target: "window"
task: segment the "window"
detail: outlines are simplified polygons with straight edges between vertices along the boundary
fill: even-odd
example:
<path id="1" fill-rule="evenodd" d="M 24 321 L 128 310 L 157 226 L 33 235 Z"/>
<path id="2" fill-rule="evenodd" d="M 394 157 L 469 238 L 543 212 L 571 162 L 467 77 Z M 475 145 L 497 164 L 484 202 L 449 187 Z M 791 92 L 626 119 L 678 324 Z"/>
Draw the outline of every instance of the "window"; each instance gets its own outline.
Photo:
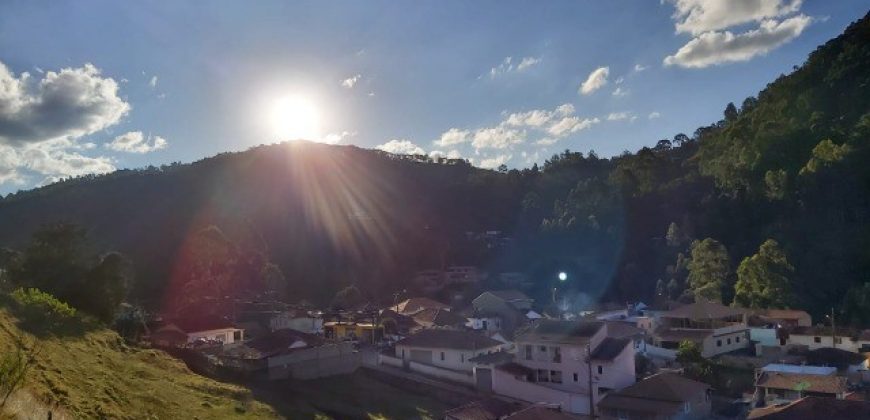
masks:
<path id="1" fill-rule="evenodd" d="M 542 352 L 546 353 L 547 349 L 547 347 L 542 345 L 541 347 L 540 345 L 540 352 Z"/>
<path id="2" fill-rule="evenodd" d="M 464 355 L 465 354 L 461 354 L 461 363 L 464 363 L 465 362 Z"/>
<path id="3" fill-rule="evenodd" d="M 574 382 L 578 382 L 579 381 L 579 377 L 578 373 L 574 372 L 576 373 L 573 373 L 573 380 Z"/>
<path id="4" fill-rule="evenodd" d="M 814 336 L 814 342 L 817 343 L 821 343 L 821 337 L 816 336 L 815 338 Z"/>
<path id="5" fill-rule="evenodd" d="M 553 360 L 551 360 L 555 363 L 561 363 L 561 351 L 560 347 L 553 347 Z"/>
<path id="6" fill-rule="evenodd" d="M 532 346 L 530 345 L 525 345 L 525 359 L 528 360 L 532 360 Z"/>
<path id="7" fill-rule="evenodd" d="M 721 339 L 719 340 L 717 340 L 717 347 L 721 347 L 722 346 L 722 342 Z"/>
<path id="8" fill-rule="evenodd" d="M 549 373 L 547 370 L 539 369 L 537 371 L 537 381 L 540 382 L 549 382 Z"/>
<path id="9" fill-rule="evenodd" d="M 403 348 L 401 352 L 402 355 L 402 359 L 406 358 L 405 357 L 405 351 Z"/>
<path id="10" fill-rule="evenodd" d="M 842 337 L 835 337 L 835 340 L 836 344 L 842 344 Z"/>
<path id="11" fill-rule="evenodd" d="M 561 384 L 562 382 L 562 372 L 560 371 L 551 370 L 550 373 L 550 380 L 551 382 Z"/>
<path id="12" fill-rule="evenodd" d="M 736 343 L 740 343 L 740 338 L 739 336 L 735 338 Z"/>
<path id="13" fill-rule="evenodd" d="M 483 320 L 482 323 L 482 329 L 487 330 L 488 328 L 488 322 L 485 320 Z"/>
<path id="14" fill-rule="evenodd" d="M 603 366 L 598 364 L 597 369 L 598 374 L 603 374 Z"/>
<path id="15" fill-rule="evenodd" d="M 684 413 L 689 413 L 691 410 L 691 406 L 689 402 L 685 402 L 687 403 L 684 403 L 683 410 Z"/>
<path id="16" fill-rule="evenodd" d="M 731 343 L 731 338 L 728 338 L 726 342 L 727 342 L 728 345 L 732 344 Z"/>
<path id="17" fill-rule="evenodd" d="M 443 361 L 445 360 L 445 354 L 444 352 L 440 352 L 440 360 Z"/>

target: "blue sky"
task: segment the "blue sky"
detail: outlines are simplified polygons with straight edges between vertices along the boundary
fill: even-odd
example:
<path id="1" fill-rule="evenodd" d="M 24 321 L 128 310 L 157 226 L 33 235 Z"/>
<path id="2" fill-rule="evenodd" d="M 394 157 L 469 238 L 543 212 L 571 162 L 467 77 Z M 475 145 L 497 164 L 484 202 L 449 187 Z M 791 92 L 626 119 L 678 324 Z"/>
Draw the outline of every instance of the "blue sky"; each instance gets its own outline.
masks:
<path id="1" fill-rule="evenodd" d="M 0 194 L 35 186 L 66 176 L 177 161 L 187 162 L 225 151 L 235 151 L 302 133 L 314 140 L 381 148 L 389 151 L 434 153 L 469 158 L 475 165 L 525 167 L 567 148 L 610 156 L 639 148 L 718 120 L 727 102 L 738 103 L 805 60 L 807 54 L 868 12 L 866 1 L 758 0 L 712 1 L 703 0 L 627 1 L 437 1 L 231 2 L 3 1 L 0 13 Z"/>

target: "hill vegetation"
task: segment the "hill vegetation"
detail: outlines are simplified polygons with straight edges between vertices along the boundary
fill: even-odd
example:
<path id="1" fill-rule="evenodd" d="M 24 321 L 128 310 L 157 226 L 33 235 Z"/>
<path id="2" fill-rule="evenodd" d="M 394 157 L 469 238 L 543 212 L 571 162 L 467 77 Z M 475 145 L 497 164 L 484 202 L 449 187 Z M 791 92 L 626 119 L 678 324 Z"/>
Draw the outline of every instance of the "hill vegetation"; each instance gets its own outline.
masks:
<path id="1" fill-rule="evenodd" d="M 0 418 L 11 413 L 30 414 L 53 410 L 56 418 L 115 418 L 119 419 L 152 418 L 275 418 L 276 414 L 267 406 L 254 400 L 250 391 L 240 387 L 221 383 L 194 374 L 181 362 L 160 351 L 129 347 L 115 332 L 103 328 L 95 321 L 77 315 L 68 307 L 40 316 L 52 318 L 52 322 L 27 322 L 22 308 L 34 303 L 33 293 L 26 293 L 31 298 L 0 296 L 0 354 L 10 354 L 22 342 L 34 357 L 33 365 L 26 374 L 23 388 L 9 400 L 5 409 L 0 407 Z M 39 302 L 46 303 L 45 297 L 36 297 Z"/>
<path id="2" fill-rule="evenodd" d="M 476 264 L 492 272 L 521 270 L 537 281 L 533 293 L 546 300 L 557 271 L 570 271 L 568 286 L 582 301 L 680 298 L 697 295 L 733 302 L 737 293 L 742 304 L 768 306 L 800 306 L 818 314 L 839 306 L 848 322 L 866 325 L 870 319 L 865 303 L 870 301 L 870 165 L 870 17 L 865 16 L 836 38 L 819 47 L 794 73 L 780 77 L 755 96 L 725 107 L 722 119 L 689 135 L 681 133 L 635 152 L 604 159 L 595 154 L 566 151 L 528 169 L 479 170 L 460 160 L 443 161 L 421 156 L 400 156 L 353 147 L 298 143 L 262 146 L 239 153 L 224 154 L 196 162 L 76 178 L 5 197 L 0 203 L 0 242 L 24 250 L 31 234 L 42 224 L 65 220 L 85 227 L 97 248 L 118 250 L 131 260 L 135 275 L 130 297 L 160 308 L 193 290 L 217 295 L 255 289 L 277 289 L 285 299 L 328 303 L 341 288 L 356 284 L 369 300 L 390 301 L 393 291 L 405 288 L 414 271 L 452 264 Z M 499 230 L 512 239 L 495 246 L 466 233 Z"/>

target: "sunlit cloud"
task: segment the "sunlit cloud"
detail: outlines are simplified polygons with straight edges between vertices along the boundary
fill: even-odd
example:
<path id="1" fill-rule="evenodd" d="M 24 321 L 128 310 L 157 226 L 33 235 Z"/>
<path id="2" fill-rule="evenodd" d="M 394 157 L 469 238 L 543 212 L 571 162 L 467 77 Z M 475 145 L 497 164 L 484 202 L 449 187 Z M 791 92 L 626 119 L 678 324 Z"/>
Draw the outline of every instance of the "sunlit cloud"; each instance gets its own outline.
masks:
<path id="1" fill-rule="evenodd" d="M 357 74 L 353 76 L 352 76 L 341 81 L 341 86 L 348 89 L 352 89 L 361 79 L 362 78 L 361 74 Z"/>
<path id="2" fill-rule="evenodd" d="M 395 139 L 376 146 L 376 149 L 395 154 L 416 155 L 424 155 L 426 154 L 425 150 L 420 147 L 409 140 L 403 139 Z"/>
<path id="3" fill-rule="evenodd" d="M 141 131 L 131 131 L 115 137 L 110 143 L 105 144 L 105 147 L 112 150 L 122 152 L 142 154 L 159 150 L 164 149 L 168 146 L 168 142 L 163 137 L 150 135 L 146 137 Z"/>
<path id="4" fill-rule="evenodd" d="M 605 66 L 604 67 L 600 67 L 591 72 L 585 81 L 581 85 L 579 92 L 583 95 L 588 95 L 603 87 L 608 83 L 609 67 Z"/>

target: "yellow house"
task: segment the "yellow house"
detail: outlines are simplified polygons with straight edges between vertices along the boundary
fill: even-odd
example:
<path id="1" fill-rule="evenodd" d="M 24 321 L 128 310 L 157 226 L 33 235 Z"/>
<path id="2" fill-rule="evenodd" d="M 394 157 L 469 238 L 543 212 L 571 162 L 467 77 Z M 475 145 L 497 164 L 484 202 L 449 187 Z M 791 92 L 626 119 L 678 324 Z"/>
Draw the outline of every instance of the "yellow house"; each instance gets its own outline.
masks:
<path id="1" fill-rule="evenodd" d="M 325 337 L 341 340 L 348 339 L 357 339 L 362 342 L 366 342 L 370 343 L 383 337 L 383 325 L 375 325 L 370 322 L 331 321 L 323 324 Z"/>

